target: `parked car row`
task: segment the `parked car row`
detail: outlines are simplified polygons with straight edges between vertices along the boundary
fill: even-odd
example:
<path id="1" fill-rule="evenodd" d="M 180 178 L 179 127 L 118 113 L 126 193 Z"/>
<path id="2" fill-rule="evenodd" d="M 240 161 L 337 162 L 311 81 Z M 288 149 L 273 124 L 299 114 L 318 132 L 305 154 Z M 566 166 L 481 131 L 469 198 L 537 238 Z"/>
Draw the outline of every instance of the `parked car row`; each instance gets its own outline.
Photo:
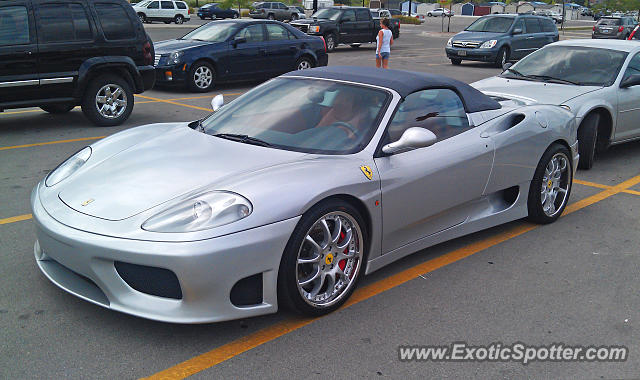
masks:
<path id="1" fill-rule="evenodd" d="M 190 20 L 190 11 L 188 5 L 183 1 L 161 0 L 146 0 L 139 3 L 133 4 L 133 8 L 140 19 L 144 23 L 151 23 L 154 21 L 160 21 L 168 24 L 172 22 L 176 24 L 182 24 L 185 22 Z"/>

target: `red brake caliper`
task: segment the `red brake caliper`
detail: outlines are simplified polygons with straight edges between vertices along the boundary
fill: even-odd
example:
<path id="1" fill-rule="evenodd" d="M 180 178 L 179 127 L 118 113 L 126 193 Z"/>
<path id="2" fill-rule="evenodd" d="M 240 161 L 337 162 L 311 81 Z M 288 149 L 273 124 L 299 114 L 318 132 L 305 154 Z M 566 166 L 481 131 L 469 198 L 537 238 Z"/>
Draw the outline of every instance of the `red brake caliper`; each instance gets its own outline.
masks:
<path id="1" fill-rule="evenodd" d="M 338 265 L 343 272 L 344 272 L 346 265 L 346 259 L 343 259 L 338 262 Z M 345 237 L 345 234 L 342 230 L 340 233 L 340 239 L 339 243 L 341 243 Z M 348 247 L 345 249 L 343 253 L 347 254 L 348 252 Z"/>

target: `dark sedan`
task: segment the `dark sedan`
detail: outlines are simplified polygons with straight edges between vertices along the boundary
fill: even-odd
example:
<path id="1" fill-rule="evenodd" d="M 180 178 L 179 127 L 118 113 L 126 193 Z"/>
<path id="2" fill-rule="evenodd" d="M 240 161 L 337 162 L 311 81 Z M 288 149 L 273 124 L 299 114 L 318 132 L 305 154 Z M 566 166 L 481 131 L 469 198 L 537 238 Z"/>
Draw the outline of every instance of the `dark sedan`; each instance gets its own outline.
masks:
<path id="1" fill-rule="evenodd" d="M 206 24 L 178 39 L 159 42 L 155 44 L 156 84 L 186 84 L 191 91 L 204 92 L 209 91 L 219 82 L 250 80 L 257 80 L 276 76 L 290 71 L 328 65 L 328 56 L 323 38 L 308 35 L 284 23 L 266 20 L 238 20 L 211 22 Z"/>
<path id="2" fill-rule="evenodd" d="M 239 18 L 240 15 L 238 11 L 233 9 L 226 9 L 220 8 L 219 4 L 215 3 L 210 3 L 204 5 L 200 7 L 197 13 L 198 17 L 203 20 L 207 18 L 214 19 L 219 19 L 232 18 L 234 19 Z"/>

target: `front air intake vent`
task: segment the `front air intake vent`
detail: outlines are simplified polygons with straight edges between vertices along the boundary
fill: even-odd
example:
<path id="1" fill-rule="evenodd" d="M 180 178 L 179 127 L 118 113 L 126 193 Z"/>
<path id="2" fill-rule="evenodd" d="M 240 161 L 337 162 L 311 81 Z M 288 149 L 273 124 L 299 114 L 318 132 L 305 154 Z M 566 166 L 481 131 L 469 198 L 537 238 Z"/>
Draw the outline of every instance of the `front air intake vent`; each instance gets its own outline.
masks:
<path id="1" fill-rule="evenodd" d="M 167 269 L 115 261 L 114 265 L 117 272 L 124 281 L 132 288 L 143 293 L 160 297 L 176 299 L 182 299 L 182 291 L 177 276 L 171 271 Z"/>
<path id="2" fill-rule="evenodd" d="M 238 306 L 247 306 L 261 304 L 263 301 L 263 277 L 261 272 L 257 274 L 243 278 L 236 283 L 231 290 L 230 299 L 233 305 Z"/>

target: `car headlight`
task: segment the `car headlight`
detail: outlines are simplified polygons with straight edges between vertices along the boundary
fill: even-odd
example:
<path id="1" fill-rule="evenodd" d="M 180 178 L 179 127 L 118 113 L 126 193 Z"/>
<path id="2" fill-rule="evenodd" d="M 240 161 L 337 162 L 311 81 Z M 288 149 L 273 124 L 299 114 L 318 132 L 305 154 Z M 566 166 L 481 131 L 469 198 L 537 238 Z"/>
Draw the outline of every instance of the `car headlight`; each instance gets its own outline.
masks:
<path id="1" fill-rule="evenodd" d="M 92 153 L 92 149 L 89 147 L 85 147 L 85 148 L 76 153 L 61 164 L 48 175 L 45 180 L 45 184 L 47 187 L 51 187 L 65 179 L 71 175 L 87 162 L 90 157 Z"/>
<path id="2" fill-rule="evenodd" d="M 497 40 L 488 40 L 490 41 L 486 41 L 479 47 L 485 49 L 492 48 L 497 44 Z"/>
<path id="3" fill-rule="evenodd" d="M 446 46 L 448 47 L 452 47 L 452 38 L 451 38 L 447 41 Z"/>
<path id="4" fill-rule="evenodd" d="M 159 213 L 145 221 L 140 228 L 145 230 L 155 232 L 178 233 L 199 231 L 221 226 L 238 221 L 250 215 L 252 211 L 252 205 L 247 199 L 235 193 L 220 191 L 210 191 L 195 196 L 181 202 Z"/>
<path id="5" fill-rule="evenodd" d="M 168 60 L 168 64 L 179 64 L 181 61 L 184 54 L 184 52 L 182 51 L 177 51 L 171 53 Z"/>
<path id="6" fill-rule="evenodd" d="M 316 26 L 310 26 L 308 30 L 311 32 L 318 33 L 320 32 L 320 26 L 318 25 Z"/>

